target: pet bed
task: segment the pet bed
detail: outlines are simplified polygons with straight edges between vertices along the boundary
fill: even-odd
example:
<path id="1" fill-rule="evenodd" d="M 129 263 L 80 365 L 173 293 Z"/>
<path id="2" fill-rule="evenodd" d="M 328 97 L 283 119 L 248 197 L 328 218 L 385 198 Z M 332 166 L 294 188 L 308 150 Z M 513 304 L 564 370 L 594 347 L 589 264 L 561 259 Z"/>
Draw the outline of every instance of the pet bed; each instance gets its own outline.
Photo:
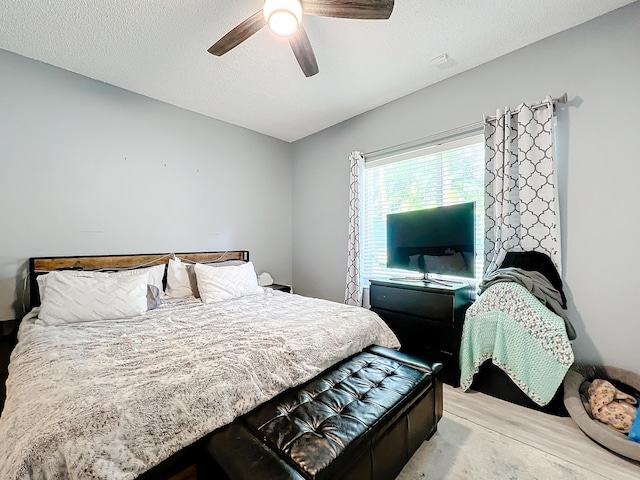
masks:
<path id="1" fill-rule="evenodd" d="M 640 444 L 628 440 L 627 436 L 616 431 L 598 420 L 592 418 L 587 412 L 580 394 L 580 388 L 583 382 L 599 378 L 607 380 L 623 391 L 637 395 L 640 390 L 640 375 L 630 371 L 609 366 L 575 365 L 568 371 L 564 381 L 564 404 L 571 417 L 583 432 L 592 439 L 606 448 L 618 454 L 633 460 L 640 461 Z"/>

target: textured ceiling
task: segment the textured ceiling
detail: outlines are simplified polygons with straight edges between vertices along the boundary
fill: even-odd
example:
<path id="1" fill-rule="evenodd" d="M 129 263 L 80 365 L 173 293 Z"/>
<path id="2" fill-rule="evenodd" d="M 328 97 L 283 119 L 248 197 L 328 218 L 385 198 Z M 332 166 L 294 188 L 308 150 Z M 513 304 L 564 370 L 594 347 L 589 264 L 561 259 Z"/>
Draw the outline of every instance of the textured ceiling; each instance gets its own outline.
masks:
<path id="1" fill-rule="evenodd" d="M 308 79 L 303 75 L 286 40 L 278 38 L 265 28 L 222 57 L 211 56 L 206 50 L 230 29 L 261 8 L 263 0 L 3 0 L 0 4 L 0 48 L 35 59 L 202 114 L 288 141 L 294 141 L 412 92 L 627 4 L 634 0 L 484 0 L 397 0 L 390 20 L 351 20 L 305 16 L 303 21 L 317 58 L 320 73 Z M 440 66 L 432 66 L 429 60 L 443 53 L 449 54 L 450 62 Z"/>

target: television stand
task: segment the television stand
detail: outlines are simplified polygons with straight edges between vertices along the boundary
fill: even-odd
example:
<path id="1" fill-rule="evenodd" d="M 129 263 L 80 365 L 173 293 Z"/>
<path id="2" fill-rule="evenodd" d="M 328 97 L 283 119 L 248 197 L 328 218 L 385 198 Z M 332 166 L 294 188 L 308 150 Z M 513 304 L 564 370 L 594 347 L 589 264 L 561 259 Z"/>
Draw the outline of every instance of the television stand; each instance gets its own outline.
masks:
<path id="1" fill-rule="evenodd" d="M 443 362 L 443 377 L 445 382 L 455 387 L 459 386 L 460 376 L 459 351 L 465 315 L 467 309 L 475 299 L 475 286 L 462 283 L 448 287 L 418 282 L 379 280 L 372 279 L 370 287 L 370 300 L 371 310 L 377 313 L 387 324 L 400 340 L 402 352 L 411 353 L 423 358 Z"/>

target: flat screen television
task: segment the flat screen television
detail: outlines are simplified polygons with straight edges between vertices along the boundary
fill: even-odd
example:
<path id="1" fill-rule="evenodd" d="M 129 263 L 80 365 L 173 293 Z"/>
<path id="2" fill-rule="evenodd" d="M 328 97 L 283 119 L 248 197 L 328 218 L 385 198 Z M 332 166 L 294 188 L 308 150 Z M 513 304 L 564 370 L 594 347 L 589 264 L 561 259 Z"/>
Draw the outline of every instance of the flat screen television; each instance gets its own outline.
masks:
<path id="1" fill-rule="evenodd" d="M 428 275 L 433 274 L 471 278 L 475 277 L 475 202 L 464 203 L 391 214 L 387 215 L 387 267 L 422 273 L 420 278 L 401 278 L 405 280 L 439 281 Z"/>

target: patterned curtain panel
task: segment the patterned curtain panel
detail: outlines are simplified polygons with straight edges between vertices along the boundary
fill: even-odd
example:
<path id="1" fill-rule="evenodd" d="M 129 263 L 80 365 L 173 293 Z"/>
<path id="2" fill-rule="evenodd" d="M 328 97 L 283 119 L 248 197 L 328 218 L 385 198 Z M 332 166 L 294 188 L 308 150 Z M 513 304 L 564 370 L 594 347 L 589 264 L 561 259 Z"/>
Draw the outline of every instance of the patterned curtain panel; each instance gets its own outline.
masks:
<path id="1" fill-rule="evenodd" d="M 349 220 L 348 243 L 348 254 L 347 271 L 345 295 L 345 304 L 361 306 L 360 269 L 360 213 L 359 182 L 360 170 L 364 161 L 364 155 L 360 152 L 352 152 L 349 157 L 350 165 L 350 179 Z"/>
<path id="2" fill-rule="evenodd" d="M 485 175 L 485 272 L 491 272 L 500 265 L 507 251 L 539 251 L 549 255 L 557 269 L 561 274 L 560 230 L 558 201 L 553 154 L 553 102 L 548 96 L 544 104 L 535 109 L 525 104 L 520 105 L 515 111 L 497 111 L 496 121 L 485 121 L 484 133 L 486 166 Z"/>

